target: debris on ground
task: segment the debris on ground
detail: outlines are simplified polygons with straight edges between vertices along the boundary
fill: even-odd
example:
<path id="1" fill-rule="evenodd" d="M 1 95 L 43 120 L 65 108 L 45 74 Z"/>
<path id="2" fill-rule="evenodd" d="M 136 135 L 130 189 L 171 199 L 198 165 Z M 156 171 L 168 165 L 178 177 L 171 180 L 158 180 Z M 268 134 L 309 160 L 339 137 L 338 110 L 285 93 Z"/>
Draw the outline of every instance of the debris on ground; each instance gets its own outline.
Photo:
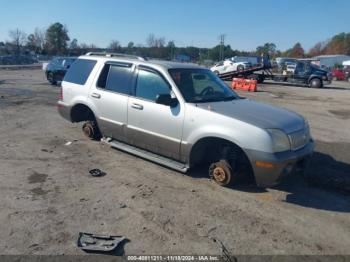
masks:
<path id="1" fill-rule="evenodd" d="M 70 141 L 67 142 L 63 145 L 68 146 L 72 144 L 72 142 Z"/>
<path id="2" fill-rule="evenodd" d="M 88 172 L 92 175 L 90 176 L 99 177 L 104 176 L 107 174 L 99 169 L 93 169 Z"/>
<path id="3" fill-rule="evenodd" d="M 121 236 L 103 235 L 99 235 L 88 233 L 86 233 L 80 232 L 77 244 L 80 249 L 87 251 L 109 252 L 117 248 L 117 247 L 121 242 L 125 240 L 125 237 Z"/>
<path id="4" fill-rule="evenodd" d="M 237 258 L 231 255 L 229 251 L 225 246 L 222 241 L 213 237 L 208 237 L 215 243 L 220 247 L 222 254 L 222 261 L 235 262 L 237 261 Z"/>

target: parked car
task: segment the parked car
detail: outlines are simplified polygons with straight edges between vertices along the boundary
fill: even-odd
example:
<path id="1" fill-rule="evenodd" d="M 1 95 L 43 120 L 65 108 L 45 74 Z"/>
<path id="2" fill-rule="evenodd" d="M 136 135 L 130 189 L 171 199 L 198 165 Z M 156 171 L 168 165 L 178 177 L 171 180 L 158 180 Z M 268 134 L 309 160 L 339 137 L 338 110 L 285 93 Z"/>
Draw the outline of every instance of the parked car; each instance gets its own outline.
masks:
<path id="1" fill-rule="evenodd" d="M 350 82 L 350 66 L 346 66 L 344 69 L 344 79 L 349 82 Z"/>
<path id="2" fill-rule="evenodd" d="M 252 66 L 251 65 L 249 62 L 234 62 L 230 60 L 227 60 L 219 62 L 209 69 L 217 75 L 233 71 L 240 71 L 248 68 Z"/>
<path id="3" fill-rule="evenodd" d="M 75 57 L 54 57 L 46 67 L 46 69 L 45 74 L 48 81 L 53 85 L 55 85 L 65 77 L 66 72 L 72 64 L 76 59 Z"/>
<path id="4" fill-rule="evenodd" d="M 345 74 L 343 70 L 338 68 L 332 70 L 333 80 L 337 81 L 338 80 L 345 80 Z"/>
<path id="5" fill-rule="evenodd" d="M 139 57 L 96 54 L 91 53 L 80 57 L 69 69 L 62 83 L 61 96 L 58 102 L 58 110 L 61 116 L 72 122 L 83 122 L 83 132 L 90 139 L 100 139 L 114 147 L 179 171 L 184 172 L 198 165 L 207 165 L 209 177 L 220 185 L 225 186 L 239 182 L 243 178 L 253 176 L 259 186 L 272 186 L 279 182 L 283 176 L 287 175 L 298 169 L 302 169 L 314 148 L 314 143 L 311 137 L 308 123 L 303 116 L 287 110 L 240 97 L 212 72 L 206 68 L 191 64 L 176 63 L 168 61 L 149 61 Z"/>

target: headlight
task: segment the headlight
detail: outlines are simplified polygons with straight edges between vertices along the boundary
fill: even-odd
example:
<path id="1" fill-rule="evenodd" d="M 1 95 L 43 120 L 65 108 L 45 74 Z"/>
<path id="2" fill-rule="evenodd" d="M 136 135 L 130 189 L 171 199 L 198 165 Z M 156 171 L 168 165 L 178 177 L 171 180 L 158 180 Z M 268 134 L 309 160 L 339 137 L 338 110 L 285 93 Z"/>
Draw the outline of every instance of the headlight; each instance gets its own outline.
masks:
<path id="1" fill-rule="evenodd" d="M 276 152 L 280 152 L 284 151 L 291 150 L 291 147 L 289 139 L 287 135 L 282 131 L 278 129 L 267 129 L 272 139 L 273 143 L 273 151 Z"/>

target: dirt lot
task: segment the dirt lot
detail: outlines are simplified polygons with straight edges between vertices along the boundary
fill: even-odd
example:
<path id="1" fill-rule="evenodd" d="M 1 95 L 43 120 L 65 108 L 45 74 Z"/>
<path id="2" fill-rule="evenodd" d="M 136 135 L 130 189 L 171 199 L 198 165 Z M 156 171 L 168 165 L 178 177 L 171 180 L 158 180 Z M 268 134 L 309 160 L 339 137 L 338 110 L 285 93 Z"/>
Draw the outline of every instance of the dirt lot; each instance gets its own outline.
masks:
<path id="1" fill-rule="evenodd" d="M 84 232 L 123 235 L 129 239 L 118 252 L 128 254 L 220 254 L 220 248 L 210 238 L 220 239 L 232 254 L 350 254 L 350 219 L 350 198 L 344 185 L 346 179 L 350 174 L 350 84 L 338 83 L 321 90 L 279 85 L 273 83 L 261 85 L 258 93 L 240 93 L 250 98 L 288 108 L 306 116 L 309 120 L 313 136 L 317 143 L 315 155 L 306 180 L 299 176 L 290 177 L 279 186 L 271 189 L 258 189 L 253 186 L 242 186 L 234 188 L 222 188 L 207 179 L 205 172 L 197 172 L 184 175 L 111 148 L 98 142 L 91 142 L 83 137 L 80 124 L 69 124 L 57 114 L 55 104 L 60 88 L 48 85 L 41 70 L 0 70 L 0 181 L 0 254 L 84 254 L 76 246 L 78 232 Z M 107 173 L 105 177 L 94 178 L 87 173 L 91 168 L 99 168 Z M 72 140 L 70 145 L 64 144 Z"/>

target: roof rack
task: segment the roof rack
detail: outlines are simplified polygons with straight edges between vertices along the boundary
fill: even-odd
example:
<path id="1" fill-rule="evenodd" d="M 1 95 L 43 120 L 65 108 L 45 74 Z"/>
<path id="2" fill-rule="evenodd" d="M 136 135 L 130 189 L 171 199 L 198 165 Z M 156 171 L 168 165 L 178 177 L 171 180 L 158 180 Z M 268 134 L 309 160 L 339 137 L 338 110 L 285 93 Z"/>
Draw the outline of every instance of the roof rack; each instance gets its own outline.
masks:
<path id="1" fill-rule="evenodd" d="M 132 59 L 136 59 L 142 61 L 147 61 L 147 58 L 140 56 L 125 54 L 121 53 L 117 53 L 99 52 L 89 52 L 84 55 L 89 56 L 97 56 L 114 57 L 120 57 Z"/>

